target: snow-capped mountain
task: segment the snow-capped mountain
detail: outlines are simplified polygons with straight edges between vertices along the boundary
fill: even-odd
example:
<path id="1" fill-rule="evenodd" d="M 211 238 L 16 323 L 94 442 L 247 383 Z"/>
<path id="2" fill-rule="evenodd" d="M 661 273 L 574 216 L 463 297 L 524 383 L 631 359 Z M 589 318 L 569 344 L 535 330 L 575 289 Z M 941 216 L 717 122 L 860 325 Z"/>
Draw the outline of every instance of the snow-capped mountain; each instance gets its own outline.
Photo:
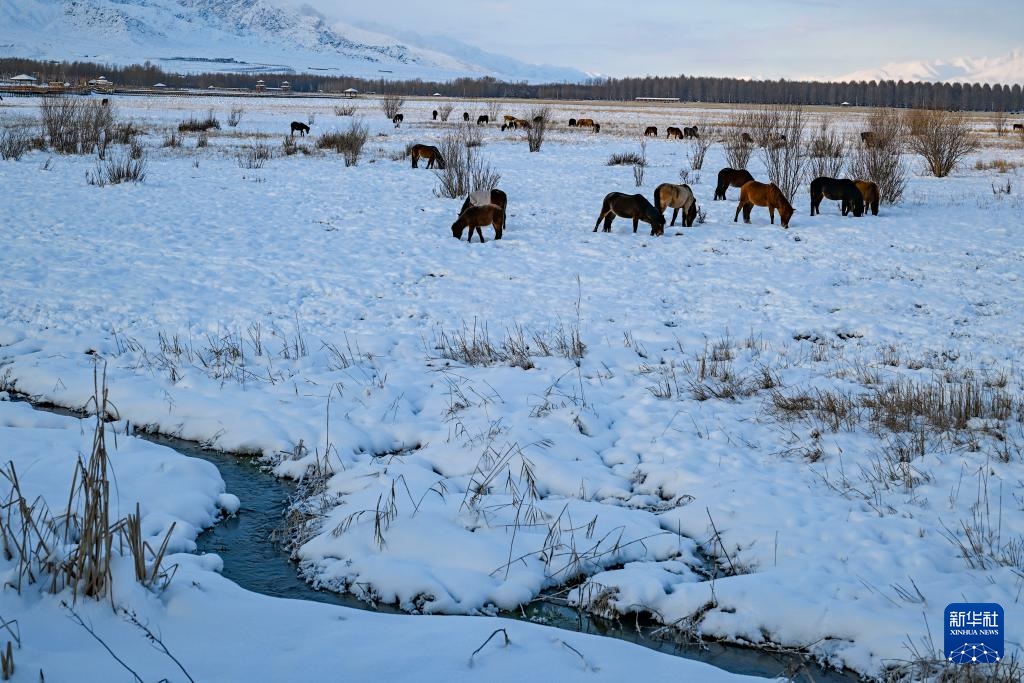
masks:
<path id="1" fill-rule="evenodd" d="M 912 81 L 1005 84 L 1010 85 L 1024 83 L 1024 49 L 1019 48 L 1006 55 L 998 57 L 961 57 L 948 60 L 914 61 L 887 64 L 879 68 L 857 71 L 832 80 L 844 81 L 897 80 Z"/>
<path id="2" fill-rule="evenodd" d="M 322 71 L 330 74 L 393 78 L 449 79 L 462 76 L 488 76 L 511 81 L 572 81 L 586 79 L 588 74 L 572 69 L 531 64 L 458 45 L 457 54 L 448 54 L 438 42 L 432 47 L 414 45 L 384 33 L 356 28 L 340 22 L 330 22 L 313 10 L 280 7 L 264 0 L 16 0 L 0 2 L 0 55 L 47 59 L 81 59 L 113 64 L 141 63 L 147 60 L 167 70 L 179 72 L 220 71 L 246 72 L 283 71 Z"/>

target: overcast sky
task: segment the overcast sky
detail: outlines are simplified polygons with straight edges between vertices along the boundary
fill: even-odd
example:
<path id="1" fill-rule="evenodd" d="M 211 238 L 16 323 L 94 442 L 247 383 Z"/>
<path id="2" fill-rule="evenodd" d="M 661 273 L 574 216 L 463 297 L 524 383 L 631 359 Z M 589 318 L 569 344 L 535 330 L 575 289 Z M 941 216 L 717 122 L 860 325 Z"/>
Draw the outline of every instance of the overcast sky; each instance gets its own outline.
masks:
<path id="1" fill-rule="evenodd" d="M 852 3 L 829 0 L 732 0 L 728 2 L 686 2 L 682 0 L 597 0 L 562 2 L 555 0 L 393 0 L 366 2 L 347 0 L 280 0 L 294 4 L 308 4 L 334 19 L 357 25 L 376 24 L 383 29 L 450 35 L 473 46 L 531 62 L 573 67 L 612 76 L 660 74 L 720 75 L 771 78 L 839 75 L 892 62 L 973 56 L 1002 56 L 1024 44 L 1024 0 L 989 0 L 978 4 L 955 0 L 860 0 Z"/>

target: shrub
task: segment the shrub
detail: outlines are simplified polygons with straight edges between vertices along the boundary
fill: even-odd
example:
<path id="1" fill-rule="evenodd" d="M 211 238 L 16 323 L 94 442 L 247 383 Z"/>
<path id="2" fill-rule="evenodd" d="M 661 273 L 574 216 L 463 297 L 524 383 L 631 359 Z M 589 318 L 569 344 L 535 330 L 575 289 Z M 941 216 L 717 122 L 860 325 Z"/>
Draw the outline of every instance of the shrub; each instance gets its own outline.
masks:
<path id="1" fill-rule="evenodd" d="M 111 106 L 92 100 L 77 101 L 68 96 L 44 97 L 40 105 L 40 112 L 43 129 L 49 137 L 51 147 L 60 154 L 90 153 L 99 145 L 104 145 L 114 137 L 114 114 Z"/>
<path id="2" fill-rule="evenodd" d="M 227 122 L 230 127 L 236 127 L 240 122 L 244 109 L 240 107 L 233 107 L 230 112 Z"/>
<path id="3" fill-rule="evenodd" d="M 353 119 L 345 131 L 331 131 L 320 136 L 316 143 L 317 148 L 325 149 L 333 149 L 343 155 L 346 167 L 356 165 L 369 136 L 368 128 L 361 121 Z"/>
<path id="4" fill-rule="evenodd" d="M 446 102 L 446 103 L 439 105 L 438 108 L 439 117 L 442 122 L 446 122 L 454 108 L 452 104 Z"/>
<path id="5" fill-rule="evenodd" d="M 823 176 L 837 178 L 841 175 L 845 162 L 845 141 L 828 118 L 822 120 L 816 133 L 807 145 L 808 171 L 809 177 L 815 178 Z"/>
<path id="6" fill-rule="evenodd" d="M 287 156 L 293 155 L 298 152 L 298 147 L 293 137 L 289 135 L 285 135 L 283 140 L 282 147 L 282 153 Z"/>
<path id="7" fill-rule="evenodd" d="M 690 138 L 688 142 L 689 146 L 688 155 L 691 167 L 694 171 L 701 170 L 703 165 L 706 154 L 712 143 L 720 134 L 720 130 L 716 128 L 706 128 L 697 138 Z"/>
<path id="8" fill-rule="evenodd" d="M 401 108 L 404 104 L 404 99 L 398 95 L 388 94 L 382 97 L 380 106 L 382 111 L 389 120 L 392 119 L 400 112 Z"/>
<path id="9" fill-rule="evenodd" d="M 803 111 L 800 107 L 790 106 L 763 107 L 759 115 L 770 121 L 772 126 L 764 125 L 764 130 L 774 130 L 767 142 L 760 150 L 769 181 L 777 186 L 791 203 L 804 178 L 805 168 L 805 159 L 803 155 L 803 141 L 806 125 Z"/>
<path id="10" fill-rule="evenodd" d="M 466 145 L 463 136 L 455 133 L 450 133 L 444 137 L 437 147 L 445 161 L 445 169 L 434 169 L 434 173 L 439 181 L 434 191 L 437 196 L 449 198 L 461 198 L 474 191 L 495 189 L 500 179 L 500 174 L 493 170 L 487 162 L 473 148 Z"/>
<path id="11" fill-rule="evenodd" d="M 209 110 L 205 119 L 197 119 L 194 115 L 178 124 L 178 132 L 200 132 L 212 129 L 220 130 L 220 122 L 214 115 L 212 110 Z"/>
<path id="12" fill-rule="evenodd" d="M 240 167 L 246 169 L 261 169 L 272 157 L 272 152 L 268 145 L 261 143 L 245 147 L 237 156 L 237 161 Z"/>
<path id="13" fill-rule="evenodd" d="M 181 139 L 174 130 L 165 135 L 162 143 L 162 147 L 169 148 L 177 148 L 181 146 Z"/>
<path id="14" fill-rule="evenodd" d="M 140 183 L 145 180 L 147 172 L 147 163 L 144 154 L 135 159 L 129 152 L 113 155 L 103 162 L 97 162 L 97 167 L 93 173 L 87 172 L 86 177 L 89 184 L 102 187 L 108 184 L 118 184 L 127 182 Z"/>
<path id="15" fill-rule="evenodd" d="M 754 146 L 743 138 L 743 134 L 740 130 L 734 129 L 728 132 L 725 138 L 725 146 L 726 160 L 730 168 L 739 169 L 746 169 Z"/>
<path id="16" fill-rule="evenodd" d="M 31 149 L 32 143 L 32 138 L 31 134 L 21 129 L 5 128 L 0 134 L 0 158 L 7 160 L 18 160 L 27 152 Z"/>
<path id="17" fill-rule="evenodd" d="M 208 146 L 208 134 L 204 131 L 197 136 L 196 145 L 197 148 L 204 148 Z"/>
<path id="18" fill-rule="evenodd" d="M 961 113 L 936 110 L 910 112 L 907 114 L 910 131 L 909 148 L 924 159 L 930 173 L 936 177 L 947 177 L 965 157 L 979 149 L 979 143 L 966 116 Z"/>
<path id="19" fill-rule="evenodd" d="M 605 165 L 611 166 L 622 165 L 629 165 L 633 166 L 646 164 L 646 160 L 642 158 L 640 154 L 636 152 L 625 152 L 621 153 L 613 153 Z"/>
<path id="20" fill-rule="evenodd" d="M 854 178 L 868 180 L 878 184 L 881 201 L 890 204 L 895 204 L 901 200 L 906 186 L 906 169 L 902 157 L 902 151 L 906 133 L 905 123 L 897 111 L 890 109 L 879 109 L 872 113 L 868 120 L 869 129 L 872 133 L 872 140 L 870 144 L 861 144 L 854 146 L 849 163 L 849 174 Z"/>
<path id="21" fill-rule="evenodd" d="M 530 113 L 531 126 L 526 130 L 529 152 L 536 152 L 540 151 L 545 136 L 546 126 L 550 118 L 550 110 L 546 107 L 538 109 L 534 109 Z"/>
<path id="22" fill-rule="evenodd" d="M 356 106 L 352 105 L 342 105 L 334 107 L 334 111 L 335 115 L 340 116 L 353 116 L 356 111 Z"/>

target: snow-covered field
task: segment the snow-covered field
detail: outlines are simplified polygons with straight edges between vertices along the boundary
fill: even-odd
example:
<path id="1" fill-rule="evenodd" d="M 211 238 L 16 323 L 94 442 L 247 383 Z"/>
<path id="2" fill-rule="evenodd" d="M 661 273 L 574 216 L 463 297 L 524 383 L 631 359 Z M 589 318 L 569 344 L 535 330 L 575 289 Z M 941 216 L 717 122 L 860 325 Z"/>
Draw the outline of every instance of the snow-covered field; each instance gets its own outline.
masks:
<path id="1" fill-rule="evenodd" d="M 529 154 L 522 133 L 485 129 L 480 154 L 499 172 L 509 198 L 508 226 L 502 241 L 456 242 L 449 231 L 461 202 L 434 195 L 434 174 L 397 159 L 409 143 L 435 144 L 464 110 L 482 114 L 481 105 L 457 103 L 452 124 L 428 120 L 435 103 L 416 100 L 405 105 L 405 125 L 395 129 L 371 101 L 357 101 L 372 136 L 358 166 L 346 168 L 335 152 L 275 156 L 261 169 L 241 168 L 237 155 L 259 139 L 277 150 L 290 121 L 313 118 L 313 136 L 348 125 L 322 100 L 114 99 L 120 117 L 147 130 L 148 174 L 145 183 L 97 188 L 85 182 L 96 160 L 37 152 L 0 164 L 0 386 L 63 406 L 82 408 L 91 396 L 95 358 L 106 362 L 112 402 L 131 424 L 234 451 L 261 452 L 281 475 L 312 480 L 301 508 L 308 523 L 292 531 L 304 576 L 314 583 L 417 613 L 490 614 L 547 593 L 602 615 L 644 613 L 690 634 L 757 646 L 796 648 L 870 676 L 918 655 L 941 656 L 942 609 L 950 601 L 1000 602 L 1011 625 L 1024 619 L 1024 212 L 1017 172 L 973 171 L 975 159 L 1023 161 L 1019 144 L 986 136 L 987 145 L 951 179 L 911 176 L 905 201 L 877 215 L 845 219 L 826 201 L 820 216 L 809 217 L 806 188 L 798 194 L 789 231 L 755 209 L 751 225 L 733 223 L 737 189 L 726 202 L 711 202 L 722 146 L 713 145 L 702 172 L 689 174 L 707 221 L 661 238 L 617 220 L 611 235 L 592 231 L 603 196 L 610 190 L 650 195 L 657 183 L 679 181 L 687 145 L 662 138 L 646 143 L 649 163 L 643 188 L 635 189 L 631 167 L 605 165 L 610 154 L 638 150 L 642 126 L 707 125 L 729 113 L 721 109 L 552 104 L 558 122 L 539 153 Z M 369 643 L 387 628 L 399 652 L 353 644 L 381 666 L 463 675 L 469 654 L 498 623 L 483 620 L 442 621 L 357 614 L 248 595 L 214 573 L 216 561 L 176 554 L 182 569 L 162 597 L 125 584 L 118 595 L 174 637 L 176 654 L 214 678 L 242 662 L 254 672 L 302 665 L 312 675 L 352 666 L 354 679 L 373 671 L 371 663 L 343 655 L 351 638 Z M 127 442 L 126 465 L 115 462 L 122 502 L 140 500 L 156 538 L 172 518 L 184 520 L 176 550 L 187 551 L 198 528 L 212 523 L 222 488 L 217 473 L 180 463 L 156 447 Z M 21 471 L 46 469 L 39 492 L 60 499 L 80 445 L 78 427 L 0 402 L 0 419 L 20 430 L 2 439 Z M 105 657 L 58 609 L 60 596 L 41 598 L 44 611 L 4 591 L 1 616 L 21 615 L 27 661 L 49 661 L 59 655 L 26 630 L 60 628 L 68 639 L 82 638 L 60 666 L 73 666 L 76 657 Z M 620 643 L 590 645 L 603 674 L 695 666 Z M 223 123 L 233 106 L 246 108 L 239 126 L 212 133 L 206 149 L 190 134 L 181 148 L 160 148 L 164 134 L 189 115 L 212 107 Z M 494 677 L 545 661 L 557 637 L 583 650 L 593 640 L 516 624 L 525 641 L 514 664 L 494 664 Z M 224 630 L 246 642 L 236 661 L 209 663 L 202 657 Z M 35 116 L 35 101 L 3 101 L 0 123 Z M 597 135 L 563 126 L 569 117 L 591 116 L 603 125 Z M 89 606 L 91 617 L 123 635 L 138 632 Z M 147 479 L 165 468 L 183 472 L 180 481 Z M 859 113 L 844 113 L 843 126 L 863 130 Z M 265 630 L 267 623 L 295 630 L 294 638 Z M 527 116 L 528 104 L 505 106 L 501 112 Z M 750 167 L 755 177 L 765 177 L 756 153 Z M 580 671 L 579 657 L 554 676 Z M 1010 196 L 992 191 L 1009 177 Z"/>

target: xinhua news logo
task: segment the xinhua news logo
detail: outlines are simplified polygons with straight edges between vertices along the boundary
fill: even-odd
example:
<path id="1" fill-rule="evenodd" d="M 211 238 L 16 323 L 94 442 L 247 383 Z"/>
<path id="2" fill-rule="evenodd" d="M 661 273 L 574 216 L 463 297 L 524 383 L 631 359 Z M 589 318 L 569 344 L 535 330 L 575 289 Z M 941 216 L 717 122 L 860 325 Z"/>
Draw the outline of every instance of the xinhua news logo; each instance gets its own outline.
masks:
<path id="1" fill-rule="evenodd" d="M 947 661 L 958 664 L 981 663 L 997 663 L 1004 657 L 1004 609 L 997 603 L 952 603 L 945 608 L 944 651 Z"/>

